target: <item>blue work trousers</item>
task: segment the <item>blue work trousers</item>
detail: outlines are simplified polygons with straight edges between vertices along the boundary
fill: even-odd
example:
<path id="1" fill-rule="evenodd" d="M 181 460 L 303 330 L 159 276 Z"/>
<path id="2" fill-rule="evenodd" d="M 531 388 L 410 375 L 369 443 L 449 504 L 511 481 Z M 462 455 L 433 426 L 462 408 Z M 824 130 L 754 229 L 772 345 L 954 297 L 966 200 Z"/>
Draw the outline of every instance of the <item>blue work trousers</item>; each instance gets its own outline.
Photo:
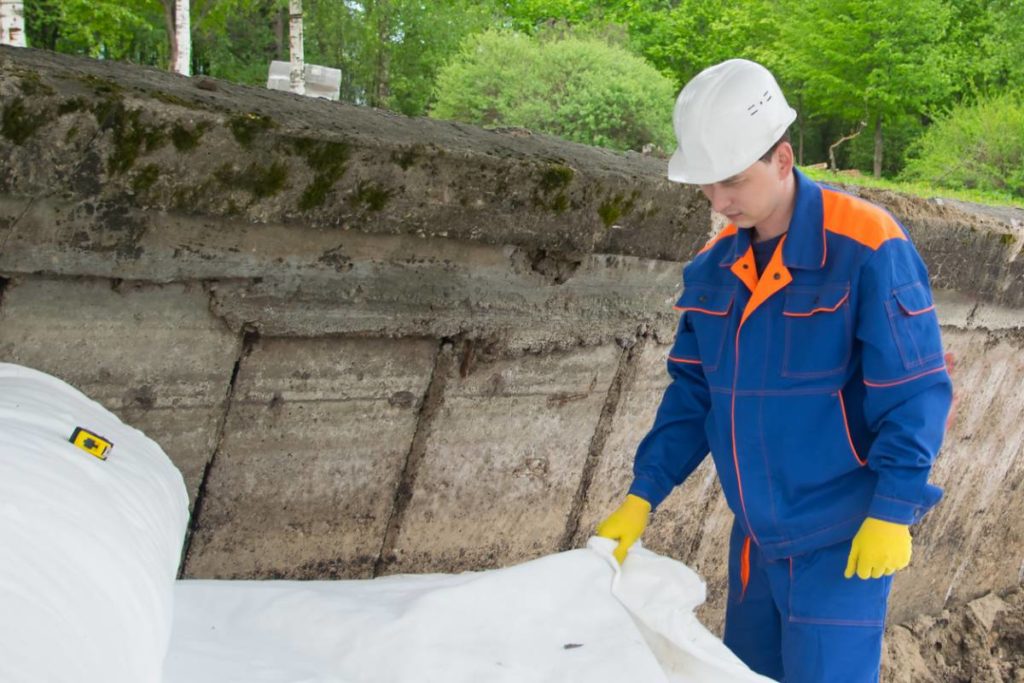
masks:
<path id="1" fill-rule="evenodd" d="M 728 598 L 724 639 L 725 644 L 754 671 L 784 683 L 869 683 L 878 682 L 885 617 L 892 576 L 865 580 L 855 577 L 846 580 L 844 573 L 851 545 L 850 540 L 797 556 L 767 562 L 735 522 L 730 541 Z"/>

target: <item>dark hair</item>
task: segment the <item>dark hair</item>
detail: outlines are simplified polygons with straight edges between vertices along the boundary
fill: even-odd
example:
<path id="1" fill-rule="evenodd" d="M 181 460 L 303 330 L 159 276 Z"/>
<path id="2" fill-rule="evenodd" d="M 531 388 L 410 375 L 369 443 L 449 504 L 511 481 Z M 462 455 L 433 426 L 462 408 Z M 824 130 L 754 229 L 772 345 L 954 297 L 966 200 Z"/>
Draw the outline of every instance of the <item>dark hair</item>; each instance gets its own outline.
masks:
<path id="1" fill-rule="evenodd" d="M 760 161 L 767 163 L 770 162 L 776 150 L 782 142 L 790 143 L 790 139 L 788 128 L 779 139 L 760 157 Z"/>

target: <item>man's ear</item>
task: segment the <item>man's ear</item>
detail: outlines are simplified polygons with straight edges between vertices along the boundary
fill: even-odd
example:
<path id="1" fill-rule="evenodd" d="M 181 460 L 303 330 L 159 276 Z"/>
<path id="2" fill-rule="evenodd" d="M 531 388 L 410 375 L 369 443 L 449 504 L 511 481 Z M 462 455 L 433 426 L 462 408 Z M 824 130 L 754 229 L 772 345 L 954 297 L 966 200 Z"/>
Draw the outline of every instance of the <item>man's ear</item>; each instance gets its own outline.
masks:
<path id="1" fill-rule="evenodd" d="M 773 160 L 778 171 L 780 180 L 787 178 L 792 172 L 794 164 L 794 152 L 792 146 L 789 142 L 783 141 L 777 146 Z"/>

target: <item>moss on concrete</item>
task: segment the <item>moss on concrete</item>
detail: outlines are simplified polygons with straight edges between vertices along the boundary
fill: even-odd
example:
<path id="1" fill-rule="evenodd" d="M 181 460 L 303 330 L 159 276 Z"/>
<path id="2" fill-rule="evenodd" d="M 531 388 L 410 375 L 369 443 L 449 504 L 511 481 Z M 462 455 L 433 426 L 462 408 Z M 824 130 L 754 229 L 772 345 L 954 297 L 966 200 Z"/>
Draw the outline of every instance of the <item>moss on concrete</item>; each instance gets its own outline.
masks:
<path id="1" fill-rule="evenodd" d="M 610 197 L 598 207 L 598 213 L 602 221 L 606 228 L 610 228 L 622 217 L 631 212 L 639 193 L 635 190 L 628 197 L 622 194 L 616 194 Z"/>
<path id="2" fill-rule="evenodd" d="M 272 119 L 263 115 L 251 113 L 233 116 L 228 124 L 236 141 L 246 149 L 250 148 L 257 138 L 269 130 L 278 127 Z"/>
<path id="3" fill-rule="evenodd" d="M 211 125 L 206 122 L 201 122 L 190 127 L 179 121 L 174 124 L 170 134 L 171 140 L 175 148 L 180 152 L 189 152 L 197 147 L 204 133 Z"/>
<path id="4" fill-rule="evenodd" d="M 20 146 L 40 128 L 49 121 L 49 115 L 45 113 L 30 111 L 22 97 L 16 97 L 4 107 L 2 118 L 0 122 L 0 132 L 6 138 L 15 144 Z"/>
<path id="5" fill-rule="evenodd" d="M 314 173 L 314 178 L 304 190 L 298 202 L 299 209 L 305 211 L 321 205 L 326 201 L 327 194 L 344 173 L 350 153 L 348 143 L 333 141 L 319 141 L 306 138 L 293 138 L 288 141 L 294 151 L 304 157 Z"/>
<path id="6" fill-rule="evenodd" d="M 149 189 L 155 183 L 159 176 L 160 170 L 158 166 L 154 164 L 147 164 L 138 171 L 133 178 L 132 183 L 132 188 L 136 194 L 142 193 Z"/>
<path id="7" fill-rule="evenodd" d="M 157 91 L 147 93 L 155 99 L 164 103 L 182 107 L 195 110 L 205 109 L 205 107 L 197 103 L 168 93 Z"/>
<path id="8" fill-rule="evenodd" d="M 281 191 L 285 187 L 288 175 L 288 167 L 284 162 L 277 160 L 268 165 L 264 165 L 253 162 L 246 168 L 242 170 L 237 170 L 229 164 L 224 164 L 214 172 L 214 176 L 224 186 L 231 189 L 240 189 L 245 190 L 252 194 L 254 198 L 261 199 L 273 196 Z"/>
<path id="9" fill-rule="evenodd" d="M 562 165 L 552 164 L 543 171 L 539 182 L 539 186 L 542 192 L 546 194 L 563 190 L 572 182 L 575 172 L 572 168 Z"/>
<path id="10" fill-rule="evenodd" d="M 353 200 L 356 204 L 367 208 L 372 211 L 379 211 L 383 209 L 394 193 L 394 191 L 383 187 L 375 183 L 368 181 L 364 181 L 359 183 L 353 196 Z"/>
<path id="11" fill-rule="evenodd" d="M 57 109 L 58 116 L 62 116 L 84 110 L 88 108 L 88 104 L 87 101 L 80 97 L 77 97 L 62 101 L 58 106 Z"/>
<path id="12" fill-rule="evenodd" d="M 47 84 L 42 81 L 37 73 L 23 70 L 20 74 L 20 89 L 23 94 L 28 97 L 37 96 L 51 96 L 56 94 L 55 90 Z"/>
<path id="13" fill-rule="evenodd" d="M 164 145 L 167 139 L 165 131 L 160 126 L 150 126 L 142 122 L 142 110 L 129 110 L 120 98 L 109 98 L 97 104 L 94 109 L 94 114 L 101 130 L 112 132 L 112 150 L 108 160 L 108 171 L 112 174 L 121 174 L 131 169 L 140 154 L 152 152 Z"/>
<path id="14" fill-rule="evenodd" d="M 391 156 L 392 161 L 401 167 L 403 171 L 407 170 L 412 167 L 423 154 L 424 150 L 424 146 L 418 143 L 399 151 L 393 152 Z"/>
<path id="15" fill-rule="evenodd" d="M 122 88 L 115 82 L 89 74 L 77 77 L 78 80 L 88 86 L 96 94 L 103 97 L 118 95 L 122 92 Z"/>
<path id="16" fill-rule="evenodd" d="M 551 164 L 541 171 L 533 196 L 534 204 L 560 214 L 569 208 L 570 204 L 566 190 L 573 180 L 575 172 L 572 168 L 561 164 Z"/>

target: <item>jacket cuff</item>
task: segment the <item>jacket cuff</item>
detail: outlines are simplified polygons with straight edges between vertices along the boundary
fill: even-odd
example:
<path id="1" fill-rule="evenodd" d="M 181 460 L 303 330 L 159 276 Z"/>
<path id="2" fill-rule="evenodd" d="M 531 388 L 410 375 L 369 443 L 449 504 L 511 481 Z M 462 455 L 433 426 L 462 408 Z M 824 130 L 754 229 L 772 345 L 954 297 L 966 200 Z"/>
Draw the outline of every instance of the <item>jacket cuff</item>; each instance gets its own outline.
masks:
<path id="1" fill-rule="evenodd" d="M 910 525 L 918 522 L 942 497 L 942 489 L 926 483 L 922 501 L 910 501 L 876 493 L 872 499 L 868 512 L 869 517 L 900 524 Z"/>
<path id="2" fill-rule="evenodd" d="M 628 493 L 639 497 L 649 502 L 653 512 L 664 499 L 670 491 L 666 490 L 652 481 L 641 477 L 636 477 L 630 487 Z"/>

